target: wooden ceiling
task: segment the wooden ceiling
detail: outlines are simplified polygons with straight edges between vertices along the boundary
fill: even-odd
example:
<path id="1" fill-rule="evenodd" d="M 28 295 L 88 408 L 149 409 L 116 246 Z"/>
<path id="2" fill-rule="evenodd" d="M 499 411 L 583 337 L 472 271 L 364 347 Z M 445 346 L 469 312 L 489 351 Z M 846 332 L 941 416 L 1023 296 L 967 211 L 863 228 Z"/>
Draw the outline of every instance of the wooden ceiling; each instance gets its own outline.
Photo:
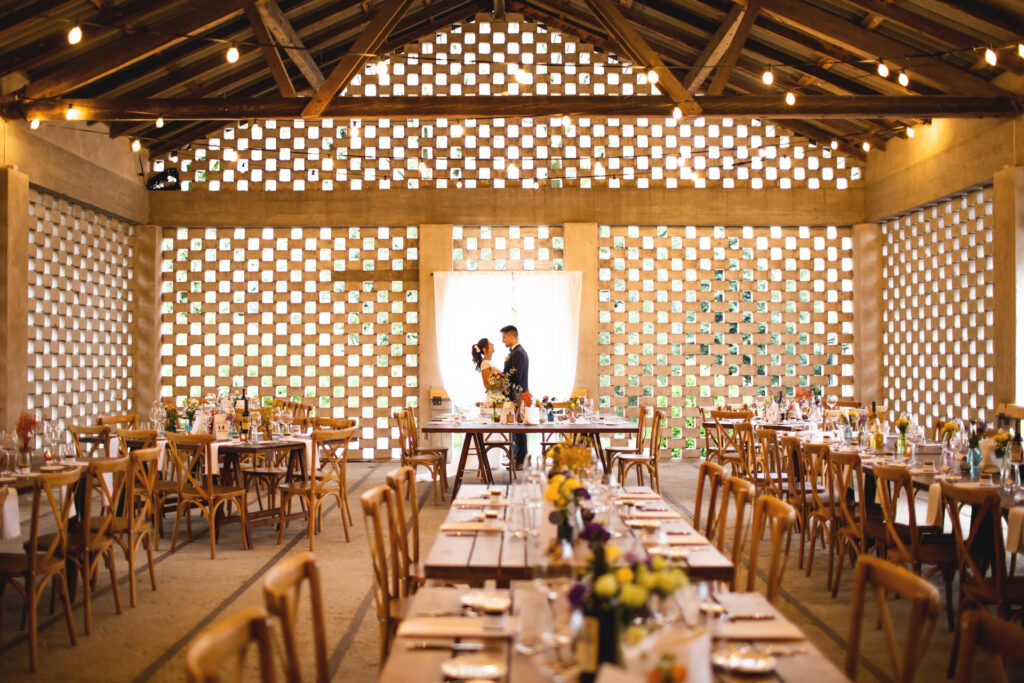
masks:
<path id="1" fill-rule="evenodd" d="M 6 2 L 0 10 L 0 76 L 17 87 L 0 99 L 0 114 L 9 119 L 63 119 L 71 106 L 83 119 L 108 121 L 112 135 L 139 137 L 154 155 L 182 146 L 238 119 L 317 117 L 531 116 L 545 114 L 670 115 L 676 106 L 686 115 L 766 117 L 823 144 L 839 138 L 843 152 L 863 158 L 862 141 L 878 148 L 916 122 L 939 116 L 1015 116 L 1024 109 L 1024 62 L 1016 45 L 1024 40 L 1024 4 L 1017 0 L 577 0 L 219 0 L 194 1 L 108 0 Z M 662 97 L 539 97 L 535 96 L 346 98 L 336 96 L 367 61 L 482 13 L 513 12 L 658 73 Z M 75 24 L 83 27 L 83 42 L 70 46 L 66 32 Z M 228 64 L 224 54 L 231 45 L 240 47 L 240 60 Z M 985 63 L 984 47 L 997 49 L 997 66 Z M 887 79 L 877 73 L 878 59 L 892 70 Z M 896 81 L 900 69 L 910 76 L 906 88 Z M 771 68 L 774 84 L 763 84 L 762 73 Z M 795 106 L 783 101 L 786 91 L 797 94 Z M 157 128 L 157 114 L 167 122 Z"/>

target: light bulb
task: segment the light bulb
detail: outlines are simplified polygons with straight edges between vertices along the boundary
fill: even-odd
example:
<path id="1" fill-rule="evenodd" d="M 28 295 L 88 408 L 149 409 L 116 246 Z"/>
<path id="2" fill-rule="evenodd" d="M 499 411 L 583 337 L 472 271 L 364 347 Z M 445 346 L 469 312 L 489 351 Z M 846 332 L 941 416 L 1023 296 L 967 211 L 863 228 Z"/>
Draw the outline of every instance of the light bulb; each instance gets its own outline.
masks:
<path id="1" fill-rule="evenodd" d="M 139 152 L 141 148 L 141 143 L 138 139 L 134 139 L 131 143 L 131 150 L 134 152 Z"/>
<path id="2" fill-rule="evenodd" d="M 30 127 L 33 131 L 34 130 L 38 129 L 40 125 L 40 120 L 37 118 L 32 119 L 30 123 Z"/>
<path id="3" fill-rule="evenodd" d="M 647 82 L 652 85 L 657 83 L 659 79 L 657 72 L 653 68 L 647 72 L 646 77 Z"/>
<path id="4" fill-rule="evenodd" d="M 871 147 L 870 143 L 868 141 L 864 141 L 861 146 L 862 146 L 863 151 L 866 152 L 870 151 Z"/>
<path id="5" fill-rule="evenodd" d="M 164 120 L 162 117 L 158 117 L 156 120 L 155 124 L 157 128 L 162 128 L 164 125 Z"/>
<path id="6" fill-rule="evenodd" d="M 239 60 L 240 54 L 238 48 L 232 45 L 226 52 L 226 60 L 230 63 L 234 63 Z"/>
<path id="7" fill-rule="evenodd" d="M 77 120 L 81 118 L 82 114 L 81 110 L 74 106 L 68 108 L 65 112 L 65 116 L 66 120 Z"/>
<path id="8" fill-rule="evenodd" d="M 989 65 L 994 66 L 997 64 L 997 56 L 995 51 L 990 48 L 985 49 L 984 59 Z"/>
<path id="9" fill-rule="evenodd" d="M 532 83 L 533 78 L 531 73 L 520 67 L 516 70 L 515 77 L 516 82 L 522 85 L 526 85 Z"/>
<path id="10" fill-rule="evenodd" d="M 877 71 L 880 76 L 884 78 L 888 77 L 890 72 L 889 69 L 885 63 L 879 60 L 877 67 Z"/>
<path id="11" fill-rule="evenodd" d="M 771 85 L 774 81 L 774 77 L 772 72 L 770 69 L 763 72 L 762 77 L 762 81 L 767 85 Z"/>
<path id="12" fill-rule="evenodd" d="M 80 26 L 76 25 L 69 30 L 67 35 L 67 39 L 70 45 L 74 45 L 78 44 L 82 40 L 83 34 L 82 30 Z"/>
<path id="13" fill-rule="evenodd" d="M 786 93 L 785 97 L 785 101 L 787 105 L 792 106 L 795 104 L 796 100 L 795 94 L 791 91 Z"/>
<path id="14" fill-rule="evenodd" d="M 1017 47 L 1018 49 L 1018 56 L 1022 59 L 1024 59 L 1024 43 L 1019 43 Z"/>
<path id="15" fill-rule="evenodd" d="M 382 60 L 383 61 L 378 61 L 375 68 L 377 76 L 381 78 L 388 76 L 388 66 L 386 62 Z"/>
<path id="16" fill-rule="evenodd" d="M 901 71 L 898 75 L 897 79 L 899 84 L 903 87 L 909 87 L 909 77 L 905 72 Z"/>
<path id="17" fill-rule="evenodd" d="M 456 124 L 451 127 L 451 135 L 454 137 L 461 137 L 464 132 L 464 127 L 460 124 Z"/>
<path id="18" fill-rule="evenodd" d="M 564 127 L 568 127 L 571 125 L 571 121 L 567 115 L 566 115 L 562 117 L 561 121 L 561 125 Z"/>
<path id="19" fill-rule="evenodd" d="M 223 155 L 225 161 L 232 162 L 237 161 L 238 156 L 236 150 L 232 149 L 225 149 Z"/>
<path id="20" fill-rule="evenodd" d="M 914 138 L 915 134 L 915 132 L 913 128 L 909 126 L 906 130 L 907 137 L 910 138 Z"/>
<path id="21" fill-rule="evenodd" d="M 681 110 L 678 106 L 673 109 L 672 114 L 673 120 L 674 118 L 677 122 L 678 121 L 682 118 L 682 114 Z"/>
<path id="22" fill-rule="evenodd" d="M 837 150 L 839 145 L 838 140 L 834 139 L 831 140 L 830 146 L 832 150 Z"/>

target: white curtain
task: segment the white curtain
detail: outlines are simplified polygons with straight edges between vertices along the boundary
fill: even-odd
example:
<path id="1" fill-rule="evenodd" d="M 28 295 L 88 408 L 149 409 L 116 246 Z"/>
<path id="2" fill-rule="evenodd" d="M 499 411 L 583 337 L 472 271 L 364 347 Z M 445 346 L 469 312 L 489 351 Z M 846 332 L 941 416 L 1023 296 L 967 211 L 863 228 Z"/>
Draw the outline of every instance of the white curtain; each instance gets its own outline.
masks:
<path id="1" fill-rule="evenodd" d="M 520 342 L 529 356 L 529 381 L 531 393 L 538 398 L 544 395 L 567 398 L 574 387 L 578 348 L 581 275 L 579 271 L 505 272 L 434 272 L 436 332 L 442 383 L 455 406 L 468 406 L 484 398 L 482 381 L 471 361 L 471 348 L 484 336 L 496 347 L 491 362 L 501 370 L 507 351 L 501 341 L 500 328 L 513 323 L 519 330 Z"/>

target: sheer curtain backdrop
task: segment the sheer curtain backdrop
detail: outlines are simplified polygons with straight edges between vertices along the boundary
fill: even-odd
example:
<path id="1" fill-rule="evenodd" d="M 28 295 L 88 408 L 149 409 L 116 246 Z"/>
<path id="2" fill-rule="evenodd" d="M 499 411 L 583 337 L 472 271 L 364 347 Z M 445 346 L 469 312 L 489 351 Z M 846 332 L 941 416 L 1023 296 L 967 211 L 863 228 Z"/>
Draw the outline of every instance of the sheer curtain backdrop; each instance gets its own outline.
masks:
<path id="1" fill-rule="evenodd" d="M 484 398 L 484 388 L 471 360 L 471 347 L 482 337 L 487 337 L 496 348 L 491 362 L 500 370 L 508 351 L 501 341 L 500 329 L 509 324 L 517 325 L 520 335 L 520 342 L 530 357 L 529 380 L 531 392 L 537 398 L 546 395 L 567 398 L 574 387 L 577 354 L 581 283 L 581 273 L 577 271 L 477 272 L 434 272 L 436 332 L 441 375 L 444 388 L 455 406 L 468 406 Z"/>

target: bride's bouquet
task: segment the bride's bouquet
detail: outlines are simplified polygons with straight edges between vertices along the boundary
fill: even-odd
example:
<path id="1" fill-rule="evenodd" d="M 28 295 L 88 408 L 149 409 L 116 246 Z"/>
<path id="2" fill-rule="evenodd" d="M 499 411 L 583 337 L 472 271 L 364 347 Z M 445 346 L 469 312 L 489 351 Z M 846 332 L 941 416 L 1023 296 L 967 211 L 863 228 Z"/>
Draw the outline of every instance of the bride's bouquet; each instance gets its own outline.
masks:
<path id="1" fill-rule="evenodd" d="M 512 376 L 517 369 L 513 368 L 504 373 L 500 373 L 496 372 L 491 374 L 487 383 L 487 393 L 488 399 L 492 404 L 504 402 L 508 396 L 518 388 L 512 381 Z"/>

